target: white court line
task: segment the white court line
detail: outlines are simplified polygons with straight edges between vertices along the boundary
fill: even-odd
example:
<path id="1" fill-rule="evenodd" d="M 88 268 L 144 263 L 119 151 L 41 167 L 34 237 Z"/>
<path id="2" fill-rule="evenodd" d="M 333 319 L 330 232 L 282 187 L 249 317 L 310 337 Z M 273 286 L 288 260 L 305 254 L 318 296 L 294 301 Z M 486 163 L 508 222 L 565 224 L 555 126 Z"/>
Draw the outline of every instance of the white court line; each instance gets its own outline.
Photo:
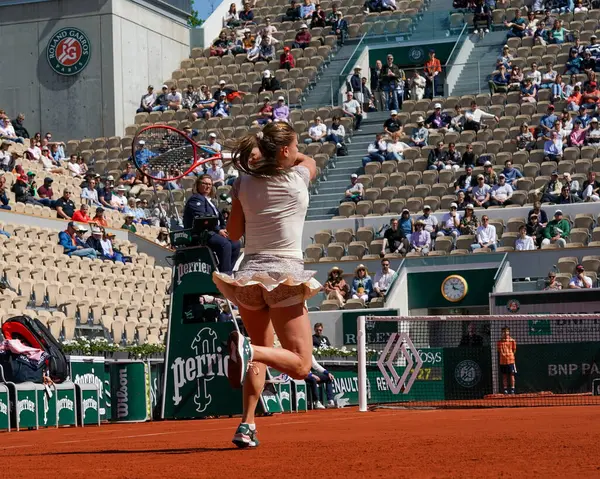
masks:
<path id="1" fill-rule="evenodd" d="M 372 417 L 370 414 L 357 413 L 347 417 L 337 418 L 315 418 L 314 420 L 288 421 L 271 424 L 265 424 L 261 425 L 261 430 L 271 427 L 275 427 L 300 424 L 320 423 L 321 425 L 324 422 L 345 421 L 353 419 L 366 419 Z M 200 433 L 231 430 L 232 426 L 218 428 L 204 429 L 200 431 L 197 429 L 193 429 L 142 434 L 121 436 L 117 436 L 110 438 L 115 440 L 122 439 L 139 438 L 148 437 L 179 434 L 191 433 L 202 432 Z M 67 444 L 91 442 L 104 440 L 104 438 L 95 437 L 87 439 L 63 441 L 54 442 L 53 444 Z M 31 444 L 15 445 L 4 447 L 0 446 L 0 450 L 22 448 L 36 446 Z M 397 413 L 390 413 L 386 414 L 377 414 L 377 416 L 390 416 L 397 415 Z M 137 452 L 132 449 L 131 453 Z M 89 454 L 93 454 L 92 450 Z M 215 421 L 219 421 L 217 418 Z M 59 452 L 55 454 L 61 454 Z"/>

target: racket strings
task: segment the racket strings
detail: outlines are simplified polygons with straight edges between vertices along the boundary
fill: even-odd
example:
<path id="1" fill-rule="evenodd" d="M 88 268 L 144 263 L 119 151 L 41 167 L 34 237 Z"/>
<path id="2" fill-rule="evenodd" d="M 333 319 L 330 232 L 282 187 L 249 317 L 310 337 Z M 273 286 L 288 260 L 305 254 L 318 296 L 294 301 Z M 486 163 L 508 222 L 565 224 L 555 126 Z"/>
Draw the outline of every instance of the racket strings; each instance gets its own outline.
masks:
<path id="1" fill-rule="evenodd" d="M 145 142 L 145 147 L 149 153 L 146 158 L 149 169 L 155 171 L 161 171 L 166 174 L 176 170 L 186 170 L 194 161 L 194 146 L 183 136 L 170 130 L 154 129 L 144 132 L 140 139 Z"/>

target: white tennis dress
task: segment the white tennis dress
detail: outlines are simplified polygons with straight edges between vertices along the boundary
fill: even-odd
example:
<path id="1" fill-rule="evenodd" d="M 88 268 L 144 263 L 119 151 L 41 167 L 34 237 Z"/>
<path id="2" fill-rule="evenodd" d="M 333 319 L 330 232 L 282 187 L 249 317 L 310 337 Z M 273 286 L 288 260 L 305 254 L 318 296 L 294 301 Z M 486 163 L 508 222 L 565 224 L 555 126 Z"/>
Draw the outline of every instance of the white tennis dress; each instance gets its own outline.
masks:
<path id="1" fill-rule="evenodd" d="M 258 310 L 268 306 L 272 308 L 291 306 L 302 302 L 318 293 L 321 289 L 320 283 L 314 279 L 315 271 L 305 271 L 302 250 L 302 236 L 304 223 L 309 201 L 308 186 L 310 179 L 309 170 L 303 166 L 294 166 L 287 175 L 265 178 L 242 175 L 235 182 L 232 189 L 232 197 L 240 200 L 245 218 L 245 239 L 244 256 L 238 272 L 231 275 L 217 272 L 213 273 L 213 280 L 223 295 L 235 304 L 249 309 Z"/>

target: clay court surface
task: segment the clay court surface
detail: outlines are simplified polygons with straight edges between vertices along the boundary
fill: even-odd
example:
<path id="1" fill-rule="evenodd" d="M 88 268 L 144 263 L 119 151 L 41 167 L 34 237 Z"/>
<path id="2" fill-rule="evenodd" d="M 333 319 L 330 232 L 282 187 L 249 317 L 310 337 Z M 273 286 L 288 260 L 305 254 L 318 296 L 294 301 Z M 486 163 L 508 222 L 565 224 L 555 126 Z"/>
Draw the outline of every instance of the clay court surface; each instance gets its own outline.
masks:
<path id="1" fill-rule="evenodd" d="M 238 450 L 229 442 L 238 419 L 177 421 L 53 430 L 26 431 L 0 434 L 0 454 L 3 458 L 4 470 L 1 476 L 13 479 L 43 477 L 100 479 L 111 478 L 218 478 L 227 477 L 267 478 L 310 477 L 329 478 L 380 477 L 389 478 L 412 477 L 599 477 L 600 408 L 592 406 L 471 410 L 381 410 L 361 414 L 355 408 L 273 416 L 257 420 L 261 447 L 250 450 Z"/>

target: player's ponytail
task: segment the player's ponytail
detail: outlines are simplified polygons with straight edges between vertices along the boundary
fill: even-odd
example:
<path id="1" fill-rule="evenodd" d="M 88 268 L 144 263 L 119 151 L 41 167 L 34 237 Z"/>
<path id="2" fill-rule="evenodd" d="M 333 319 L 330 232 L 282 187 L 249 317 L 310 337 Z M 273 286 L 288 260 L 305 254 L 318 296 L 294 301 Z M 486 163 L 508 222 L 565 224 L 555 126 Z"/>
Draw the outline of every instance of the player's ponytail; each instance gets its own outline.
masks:
<path id="1" fill-rule="evenodd" d="M 266 124 L 261 132 L 247 135 L 238 140 L 233 149 L 232 154 L 232 160 L 235 167 L 239 170 L 249 175 L 263 177 L 277 176 L 287 172 L 280 167 L 277 156 L 280 148 L 290 145 L 296 137 L 296 133 L 292 127 L 287 123 L 281 122 Z"/>

